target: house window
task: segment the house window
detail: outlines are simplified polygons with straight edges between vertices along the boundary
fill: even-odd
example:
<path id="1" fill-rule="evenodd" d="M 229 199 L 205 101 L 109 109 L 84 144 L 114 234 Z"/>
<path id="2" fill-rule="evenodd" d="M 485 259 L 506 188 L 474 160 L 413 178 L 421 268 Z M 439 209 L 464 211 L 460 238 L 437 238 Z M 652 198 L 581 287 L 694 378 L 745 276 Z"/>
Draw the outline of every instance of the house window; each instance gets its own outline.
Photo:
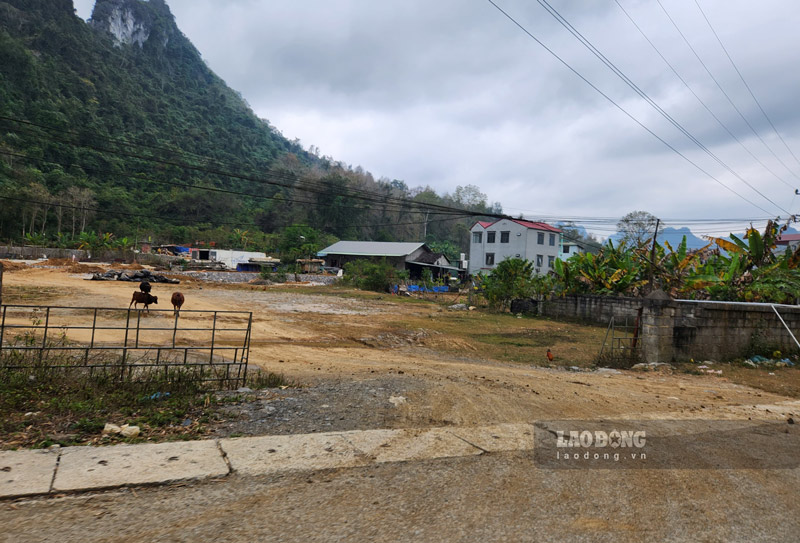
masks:
<path id="1" fill-rule="evenodd" d="M 556 237 L 555 234 L 551 233 L 549 237 L 549 245 L 551 246 L 555 246 Z"/>
<path id="2" fill-rule="evenodd" d="M 495 243 L 496 232 L 487 232 L 487 243 Z"/>
<path id="3" fill-rule="evenodd" d="M 536 256 L 536 266 L 538 267 L 542 267 L 543 263 L 543 255 L 540 254 Z"/>
<path id="4" fill-rule="evenodd" d="M 493 266 L 494 264 L 494 260 L 495 254 L 493 253 L 486 253 L 485 258 L 485 262 L 486 266 Z"/>
<path id="5" fill-rule="evenodd" d="M 548 266 L 549 268 L 553 268 L 554 267 L 554 263 L 555 257 L 553 256 L 548 256 Z"/>
<path id="6" fill-rule="evenodd" d="M 480 232 L 474 232 L 472 238 L 472 242 L 475 243 L 481 243 L 482 241 L 482 233 Z"/>
<path id="7" fill-rule="evenodd" d="M 539 232 L 538 235 L 538 241 L 537 239 L 538 244 L 543 245 L 545 242 L 545 236 L 543 232 Z"/>
<path id="8" fill-rule="evenodd" d="M 563 252 L 564 254 L 568 254 L 570 251 L 570 247 L 572 246 L 566 245 L 563 248 Z"/>
<path id="9" fill-rule="evenodd" d="M 501 232 L 500 243 L 509 243 L 509 240 L 510 232 L 506 231 L 505 232 Z"/>

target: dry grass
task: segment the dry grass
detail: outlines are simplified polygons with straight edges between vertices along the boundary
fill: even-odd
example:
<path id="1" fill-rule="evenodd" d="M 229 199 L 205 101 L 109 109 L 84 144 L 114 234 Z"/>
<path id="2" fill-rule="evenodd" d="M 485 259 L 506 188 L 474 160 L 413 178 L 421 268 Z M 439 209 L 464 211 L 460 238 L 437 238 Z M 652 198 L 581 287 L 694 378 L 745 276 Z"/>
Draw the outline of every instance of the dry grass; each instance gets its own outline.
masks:
<path id="1" fill-rule="evenodd" d="M 582 324 L 564 323 L 541 318 L 519 318 L 513 315 L 478 311 L 461 311 L 455 312 L 443 310 L 434 312 L 425 317 L 406 318 L 391 323 L 396 329 L 419 328 L 438 332 L 425 341 L 425 345 L 447 352 L 505 362 L 511 362 L 544 366 L 569 366 L 588 367 L 593 365 L 599 352 L 606 328 Z M 547 360 L 546 352 L 549 347 L 555 357 L 552 363 Z"/>

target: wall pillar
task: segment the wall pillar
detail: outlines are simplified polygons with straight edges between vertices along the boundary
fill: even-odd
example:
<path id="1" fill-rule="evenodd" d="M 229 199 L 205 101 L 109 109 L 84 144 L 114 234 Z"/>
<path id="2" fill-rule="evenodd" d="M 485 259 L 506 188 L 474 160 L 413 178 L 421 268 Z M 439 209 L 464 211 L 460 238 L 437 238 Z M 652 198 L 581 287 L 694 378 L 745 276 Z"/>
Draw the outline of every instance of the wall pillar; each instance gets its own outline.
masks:
<path id="1" fill-rule="evenodd" d="M 643 300 L 641 331 L 641 342 L 644 359 L 648 362 L 668 363 L 674 359 L 673 342 L 674 326 L 677 304 L 663 292 L 656 291 Z"/>

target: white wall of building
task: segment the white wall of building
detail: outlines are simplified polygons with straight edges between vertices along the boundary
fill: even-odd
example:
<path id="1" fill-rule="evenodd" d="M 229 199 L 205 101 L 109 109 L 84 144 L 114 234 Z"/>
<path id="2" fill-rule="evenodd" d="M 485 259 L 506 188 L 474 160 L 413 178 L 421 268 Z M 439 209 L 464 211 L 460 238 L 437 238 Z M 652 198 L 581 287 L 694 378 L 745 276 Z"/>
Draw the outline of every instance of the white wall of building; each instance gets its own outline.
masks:
<path id="1" fill-rule="evenodd" d="M 468 273 L 473 274 L 480 272 L 488 273 L 492 270 L 503 260 L 507 258 L 521 258 L 532 262 L 538 273 L 545 274 L 551 269 L 551 265 L 559 255 L 560 243 L 560 233 L 531 228 L 507 219 L 503 219 L 486 227 L 477 222 L 471 230 Z M 475 233 L 480 234 L 480 242 L 476 238 Z"/>

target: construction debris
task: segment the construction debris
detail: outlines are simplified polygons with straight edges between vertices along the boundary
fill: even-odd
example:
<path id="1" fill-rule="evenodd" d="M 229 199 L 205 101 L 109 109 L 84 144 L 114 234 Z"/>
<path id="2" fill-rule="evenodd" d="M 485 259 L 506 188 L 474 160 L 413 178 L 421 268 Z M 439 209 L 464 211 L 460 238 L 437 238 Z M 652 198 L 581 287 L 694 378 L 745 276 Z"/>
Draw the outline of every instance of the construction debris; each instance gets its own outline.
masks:
<path id="1" fill-rule="evenodd" d="M 181 282 L 176 279 L 172 279 L 162 275 L 154 274 L 149 270 L 143 269 L 134 271 L 126 270 L 110 270 L 104 273 L 94 273 L 89 280 L 102 281 L 116 281 L 139 282 L 146 281 L 152 283 L 164 283 L 177 284 Z"/>

